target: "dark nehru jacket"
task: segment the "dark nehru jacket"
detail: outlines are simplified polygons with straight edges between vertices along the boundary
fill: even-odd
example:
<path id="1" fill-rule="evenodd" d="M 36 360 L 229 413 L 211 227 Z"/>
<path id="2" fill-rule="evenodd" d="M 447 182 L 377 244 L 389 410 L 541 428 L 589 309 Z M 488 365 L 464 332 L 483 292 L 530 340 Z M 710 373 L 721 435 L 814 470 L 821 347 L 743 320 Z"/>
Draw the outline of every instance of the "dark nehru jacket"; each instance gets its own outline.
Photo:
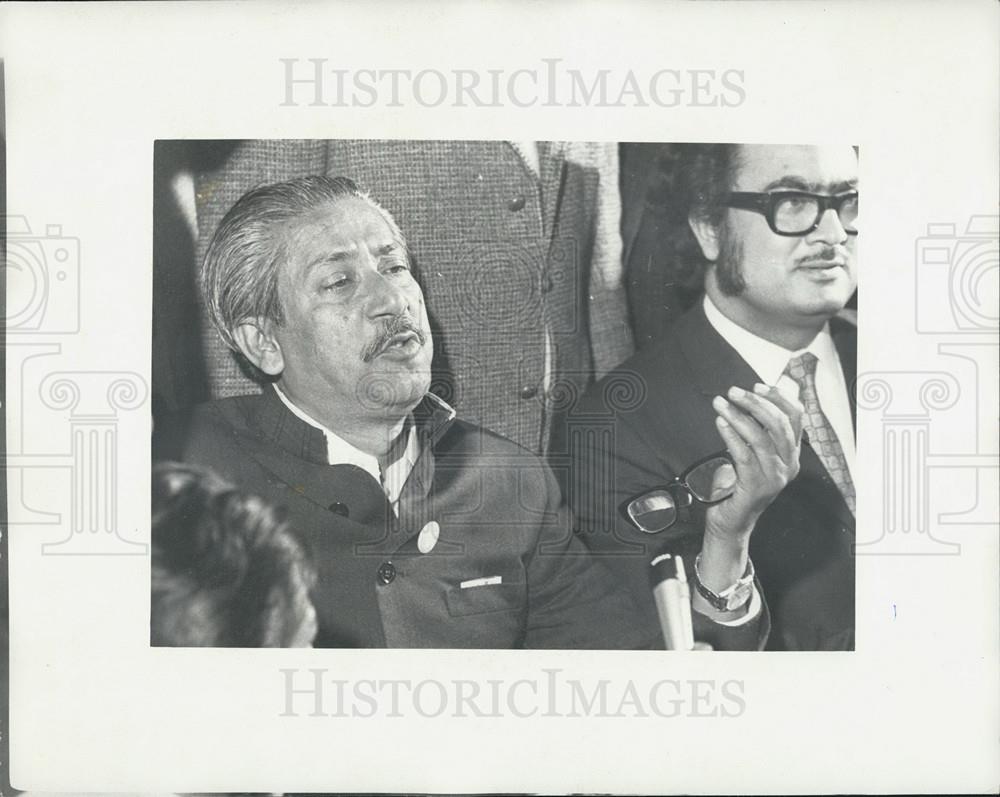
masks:
<path id="1" fill-rule="evenodd" d="M 319 622 L 318 647 L 380 647 L 626 649 L 663 647 L 659 629 L 644 623 L 630 592 L 593 558 L 574 532 L 550 468 L 538 457 L 506 439 L 455 418 L 452 409 L 430 394 L 413 413 L 421 451 L 399 497 L 397 518 L 378 480 L 356 465 L 329 465 L 324 432 L 295 416 L 269 388 L 261 394 L 224 399 L 199 406 L 193 413 L 157 424 L 153 457 L 180 460 L 209 467 L 240 487 L 286 509 L 291 527 L 306 543 L 320 574 L 312 595 Z M 761 647 L 768 631 L 766 614 L 737 628 L 726 628 L 695 612 L 695 636 L 717 648 L 750 649 Z M 436 522 L 440 534 L 434 547 L 421 546 L 421 531 Z"/>
<path id="2" fill-rule="evenodd" d="M 307 543 L 320 574 L 312 596 L 319 620 L 318 646 L 345 647 L 530 648 L 641 648 L 657 644 L 654 629 L 641 630 L 631 596 L 591 559 L 572 532 L 552 474 L 539 458 L 505 439 L 453 417 L 451 409 L 429 396 L 414 414 L 423 450 L 400 495 L 398 520 L 377 479 L 355 465 L 328 465 L 324 433 L 293 415 L 270 388 L 261 394 L 224 399 L 198 406 L 192 415 L 157 424 L 156 459 L 176 459 L 207 466 L 245 490 L 286 508 L 292 529 Z M 424 554 L 418 549 L 420 531 L 433 520 L 441 531 L 436 545 Z"/>

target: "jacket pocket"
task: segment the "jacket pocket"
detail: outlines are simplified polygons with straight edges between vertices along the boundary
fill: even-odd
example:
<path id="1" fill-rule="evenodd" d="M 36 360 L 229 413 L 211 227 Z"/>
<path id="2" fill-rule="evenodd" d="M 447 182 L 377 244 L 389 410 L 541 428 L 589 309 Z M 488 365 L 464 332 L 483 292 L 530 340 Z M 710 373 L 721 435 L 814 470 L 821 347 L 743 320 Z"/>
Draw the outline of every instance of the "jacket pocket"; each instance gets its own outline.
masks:
<path id="1" fill-rule="evenodd" d="M 484 585 L 466 588 L 452 587 L 446 593 L 446 599 L 450 616 L 460 616 L 496 612 L 521 610 L 526 602 L 526 585 L 522 583 L 501 583 Z"/>

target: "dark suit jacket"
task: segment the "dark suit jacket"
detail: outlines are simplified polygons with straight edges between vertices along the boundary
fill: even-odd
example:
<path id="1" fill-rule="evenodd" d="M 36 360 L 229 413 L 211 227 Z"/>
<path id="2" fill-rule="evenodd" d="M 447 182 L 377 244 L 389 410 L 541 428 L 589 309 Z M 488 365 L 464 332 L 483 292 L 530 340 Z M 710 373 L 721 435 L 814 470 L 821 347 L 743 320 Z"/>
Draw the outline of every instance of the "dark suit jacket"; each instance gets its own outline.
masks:
<path id="1" fill-rule="evenodd" d="M 591 270 L 600 173 L 595 168 L 562 154 L 547 142 L 540 142 L 540 174 L 534 174 L 511 144 L 501 141 L 329 140 L 250 140 L 233 143 L 227 157 L 199 168 L 196 175 L 199 237 L 195 250 L 198 265 L 220 220 L 241 195 L 256 185 L 312 174 L 346 175 L 368 190 L 392 213 L 407 239 L 424 293 L 435 339 L 435 383 L 431 389 L 455 407 L 462 417 L 488 428 L 537 453 L 547 450 L 551 417 L 544 411 L 545 328 L 553 335 L 552 373 L 556 380 L 580 390 L 633 352 L 622 285 L 609 285 Z M 246 394 L 259 389 L 239 367 L 210 324 L 202 322 L 211 397 L 216 398 Z M 195 147 L 212 148 L 212 142 L 196 142 Z"/>
<path id="2" fill-rule="evenodd" d="M 318 646 L 476 648 L 641 648 L 655 643 L 655 629 L 642 630 L 630 598 L 572 534 L 552 473 L 535 455 L 496 435 L 458 420 L 451 421 L 436 402 L 426 401 L 415 415 L 428 444 L 404 488 L 396 518 L 377 480 L 353 465 L 327 465 L 324 434 L 293 416 L 270 388 L 262 394 L 219 400 L 199 407 L 193 415 L 158 425 L 154 451 L 156 459 L 178 459 L 211 468 L 243 489 L 286 508 L 291 529 L 304 540 L 320 573 L 312 596 L 319 620 Z M 440 524 L 440 539 L 429 553 L 418 552 L 418 532 L 432 519 Z M 500 583 L 462 589 L 462 581 L 500 575 Z"/>
<path id="3" fill-rule="evenodd" d="M 233 483 L 286 509 L 291 528 L 306 543 L 320 574 L 312 596 L 319 622 L 317 646 L 370 647 L 631 649 L 663 646 L 658 626 L 644 624 L 630 593 L 593 557 L 575 534 L 551 470 L 539 458 L 502 437 L 459 420 L 449 420 L 436 401 L 427 398 L 414 414 L 426 445 L 401 494 L 397 520 L 377 480 L 353 465 L 327 465 L 325 436 L 290 413 L 270 388 L 262 394 L 219 400 L 157 425 L 154 458 L 180 460 L 209 467 Z M 759 620 L 740 629 L 725 629 L 696 614 L 696 636 L 718 648 L 758 648 L 766 637 L 767 623 Z M 440 523 L 440 540 L 428 554 L 418 552 L 418 532 L 432 519 Z M 462 581 L 500 575 L 501 583 L 462 589 Z"/>
<path id="4" fill-rule="evenodd" d="M 646 490 L 663 485 L 693 463 L 725 448 L 715 426 L 711 400 L 734 384 L 748 390 L 761 379 L 707 321 L 700 302 L 678 320 L 666 338 L 632 358 L 598 384 L 574 412 L 574 486 L 569 497 L 579 517 L 587 544 L 628 584 L 634 584 L 651 557 L 672 545 L 676 535 L 703 526 L 704 507 L 695 503 L 686 522 L 654 536 L 640 532 L 628 521 L 621 508 L 629 499 Z M 803 440 L 800 473 L 761 516 L 752 535 L 750 552 L 772 616 L 770 647 L 781 649 L 854 649 L 854 517 L 807 440 Z M 856 362 L 856 327 L 847 320 L 831 319 L 831 332 L 843 365 L 848 386 L 854 385 Z M 652 604 L 643 590 L 635 592 L 649 624 L 655 622 Z"/>

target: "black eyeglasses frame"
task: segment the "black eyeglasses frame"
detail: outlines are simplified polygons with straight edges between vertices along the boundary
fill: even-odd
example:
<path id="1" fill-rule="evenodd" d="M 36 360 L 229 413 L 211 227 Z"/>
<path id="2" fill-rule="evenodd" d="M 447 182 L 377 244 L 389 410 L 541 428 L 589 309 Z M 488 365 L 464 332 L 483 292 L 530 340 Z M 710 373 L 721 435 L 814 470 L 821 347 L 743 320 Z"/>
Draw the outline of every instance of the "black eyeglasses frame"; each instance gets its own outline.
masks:
<path id="1" fill-rule="evenodd" d="M 831 196 L 796 190 L 782 190 L 770 192 L 730 192 L 723 204 L 727 207 L 752 211 L 759 213 L 765 217 L 769 227 L 776 235 L 788 237 L 801 237 L 812 233 L 819 227 L 826 212 L 831 209 L 835 210 L 841 224 L 848 235 L 856 236 L 859 232 L 855 229 L 848 229 L 841 216 L 841 208 L 849 201 L 858 199 L 858 191 L 854 190 Z M 818 207 L 816 218 L 811 226 L 800 232 L 789 232 L 778 230 L 775 221 L 775 215 L 778 203 L 792 197 L 813 199 L 817 201 Z"/>
<path id="2" fill-rule="evenodd" d="M 675 512 L 675 517 L 669 524 L 653 531 L 649 531 L 641 527 L 632 515 L 629 509 L 634 502 L 654 492 L 666 491 L 674 501 L 674 509 L 678 510 L 690 507 L 693 501 L 709 506 L 717 504 L 728 499 L 732 493 L 715 500 L 704 500 L 698 497 L 687 483 L 688 477 L 699 468 L 714 460 L 725 460 L 730 466 L 735 467 L 733 459 L 727 451 L 720 451 L 700 459 L 685 469 L 683 473 L 673 479 L 669 483 L 653 487 L 635 495 L 620 506 L 620 510 L 630 523 L 645 534 L 655 534 L 666 530 L 675 525 L 679 516 L 679 512 Z"/>

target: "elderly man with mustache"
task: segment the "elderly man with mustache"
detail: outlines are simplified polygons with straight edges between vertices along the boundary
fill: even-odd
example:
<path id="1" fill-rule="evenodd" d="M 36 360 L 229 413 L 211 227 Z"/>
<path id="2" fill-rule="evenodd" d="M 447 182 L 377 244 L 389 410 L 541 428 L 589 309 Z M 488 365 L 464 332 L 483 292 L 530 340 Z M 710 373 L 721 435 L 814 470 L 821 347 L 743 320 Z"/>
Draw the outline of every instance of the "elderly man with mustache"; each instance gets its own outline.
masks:
<path id="1" fill-rule="evenodd" d="M 223 219 L 207 251 L 201 279 L 212 319 L 225 342 L 270 383 L 261 394 L 223 399 L 203 405 L 187 418 L 157 424 L 154 455 L 200 464 L 288 512 L 288 524 L 308 548 L 319 574 L 311 594 L 319 625 L 316 647 L 639 648 L 656 644 L 657 632 L 641 627 L 633 600 L 587 552 L 574 533 L 553 475 L 540 458 L 502 437 L 456 418 L 453 408 L 429 392 L 433 343 L 421 290 L 412 273 L 405 240 L 390 214 L 347 178 L 308 177 L 258 188 L 244 195 Z M 756 646 L 765 632 L 761 618 L 753 618 L 731 634 Z"/>

